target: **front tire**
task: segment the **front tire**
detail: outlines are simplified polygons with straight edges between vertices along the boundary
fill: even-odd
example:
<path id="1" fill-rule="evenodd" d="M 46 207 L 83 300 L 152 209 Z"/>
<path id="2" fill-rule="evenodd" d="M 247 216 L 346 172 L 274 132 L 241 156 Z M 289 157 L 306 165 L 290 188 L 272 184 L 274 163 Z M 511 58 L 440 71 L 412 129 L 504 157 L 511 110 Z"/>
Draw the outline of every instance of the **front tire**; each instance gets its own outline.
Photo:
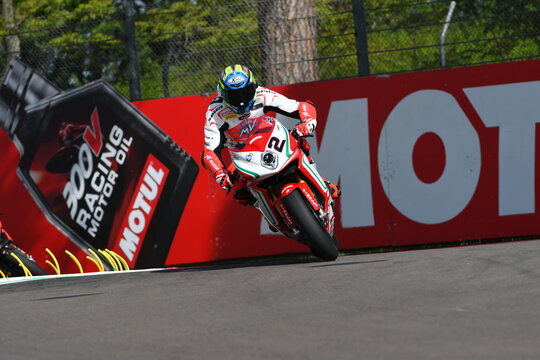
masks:
<path id="1" fill-rule="evenodd" d="M 336 259 L 338 255 L 338 250 L 331 235 L 325 229 L 312 209 L 298 189 L 296 189 L 289 195 L 284 198 L 283 202 L 285 206 L 295 220 L 302 235 L 307 241 L 314 255 L 325 261 L 332 261 Z"/>

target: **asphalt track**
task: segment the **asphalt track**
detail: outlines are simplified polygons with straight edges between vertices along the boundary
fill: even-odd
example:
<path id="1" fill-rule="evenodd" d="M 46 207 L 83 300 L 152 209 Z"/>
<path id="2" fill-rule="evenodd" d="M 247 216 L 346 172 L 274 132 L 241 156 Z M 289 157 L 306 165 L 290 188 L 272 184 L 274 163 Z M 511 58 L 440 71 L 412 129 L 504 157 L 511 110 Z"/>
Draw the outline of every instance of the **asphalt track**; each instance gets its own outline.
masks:
<path id="1" fill-rule="evenodd" d="M 58 278 L 0 285 L 1 332 L 0 341 L 1 359 L 402 359 L 540 359 L 540 240 L 487 245 L 363 255 L 344 256 L 332 263 L 296 260 L 250 265 L 230 265 L 161 271 L 114 273 L 98 276 Z"/>

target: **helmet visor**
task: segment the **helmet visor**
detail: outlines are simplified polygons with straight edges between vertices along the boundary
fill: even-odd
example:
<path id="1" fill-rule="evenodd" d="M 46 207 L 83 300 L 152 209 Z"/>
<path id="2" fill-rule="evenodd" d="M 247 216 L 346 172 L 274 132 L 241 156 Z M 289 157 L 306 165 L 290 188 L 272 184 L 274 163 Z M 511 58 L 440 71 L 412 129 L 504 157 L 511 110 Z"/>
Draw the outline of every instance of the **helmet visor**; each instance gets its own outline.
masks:
<path id="1" fill-rule="evenodd" d="M 225 89 L 223 92 L 225 102 L 236 108 L 243 109 L 248 106 L 255 96 L 255 92 L 256 88 L 254 83 L 251 83 L 246 86 L 242 88 L 238 89 Z"/>

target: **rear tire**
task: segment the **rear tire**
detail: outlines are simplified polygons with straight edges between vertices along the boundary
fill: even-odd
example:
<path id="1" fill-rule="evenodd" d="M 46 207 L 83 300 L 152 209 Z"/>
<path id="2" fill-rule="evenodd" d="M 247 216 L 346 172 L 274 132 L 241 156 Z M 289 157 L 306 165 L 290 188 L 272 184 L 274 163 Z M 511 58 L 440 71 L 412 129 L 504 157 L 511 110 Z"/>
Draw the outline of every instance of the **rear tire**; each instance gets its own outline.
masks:
<path id="1" fill-rule="evenodd" d="M 336 259 L 338 255 L 338 250 L 331 235 L 325 229 L 312 209 L 298 189 L 296 189 L 289 195 L 284 198 L 283 202 L 285 206 L 295 220 L 301 233 L 306 239 L 314 255 L 325 261 L 332 261 Z"/>

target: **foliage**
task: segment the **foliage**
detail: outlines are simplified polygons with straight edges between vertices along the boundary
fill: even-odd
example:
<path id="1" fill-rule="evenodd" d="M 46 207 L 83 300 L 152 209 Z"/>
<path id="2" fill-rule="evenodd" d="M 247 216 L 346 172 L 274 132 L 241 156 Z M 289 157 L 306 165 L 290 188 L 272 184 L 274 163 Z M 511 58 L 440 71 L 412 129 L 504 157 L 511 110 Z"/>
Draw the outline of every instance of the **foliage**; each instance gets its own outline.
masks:
<path id="1" fill-rule="evenodd" d="M 144 98 L 211 92 L 215 89 L 216 76 L 223 67 L 231 63 L 246 63 L 258 73 L 262 72 L 263 54 L 257 21 L 257 8 L 272 0 L 229 0 L 225 2 L 216 0 L 133 0 L 137 13 L 135 20 L 137 36 L 138 64 Z M 123 0 L 14 0 L 16 21 L 21 45 L 21 57 L 32 66 L 38 69 L 62 88 L 69 88 L 100 78 L 108 80 L 125 94 L 129 94 L 127 66 L 128 62 L 124 38 L 124 19 Z M 538 57 L 540 52 L 540 0 L 458 0 L 446 42 L 447 63 L 451 66 L 506 60 Z M 440 34 L 449 4 L 448 0 L 364 0 L 370 67 L 373 74 L 440 68 Z M 348 77 L 358 75 L 355 29 L 351 0 L 316 0 L 318 69 L 320 79 Z M 0 37 L 11 33 L 5 21 L 0 20 Z M 5 51 L 0 45 L 0 66 L 5 65 Z"/>
<path id="2" fill-rule="evenodd" d="M 101 77 L 114 81 L 118 78 L 117 74 L 118 70 L 100 61 L 105 57 L 112 58 L 114 50 L 119 42 L 118 35 L 121 26 L 113 17 L 116 13 L 116 9 L 109 0 L 19 0 L 15 3 L 15 19 L 19 30 L 18 34 L 21 40 L 21 52 L 20 57 L 34 67 L 39 69 L 56 82 L 61 88 L 67 88 L 82 84 Z"/>

